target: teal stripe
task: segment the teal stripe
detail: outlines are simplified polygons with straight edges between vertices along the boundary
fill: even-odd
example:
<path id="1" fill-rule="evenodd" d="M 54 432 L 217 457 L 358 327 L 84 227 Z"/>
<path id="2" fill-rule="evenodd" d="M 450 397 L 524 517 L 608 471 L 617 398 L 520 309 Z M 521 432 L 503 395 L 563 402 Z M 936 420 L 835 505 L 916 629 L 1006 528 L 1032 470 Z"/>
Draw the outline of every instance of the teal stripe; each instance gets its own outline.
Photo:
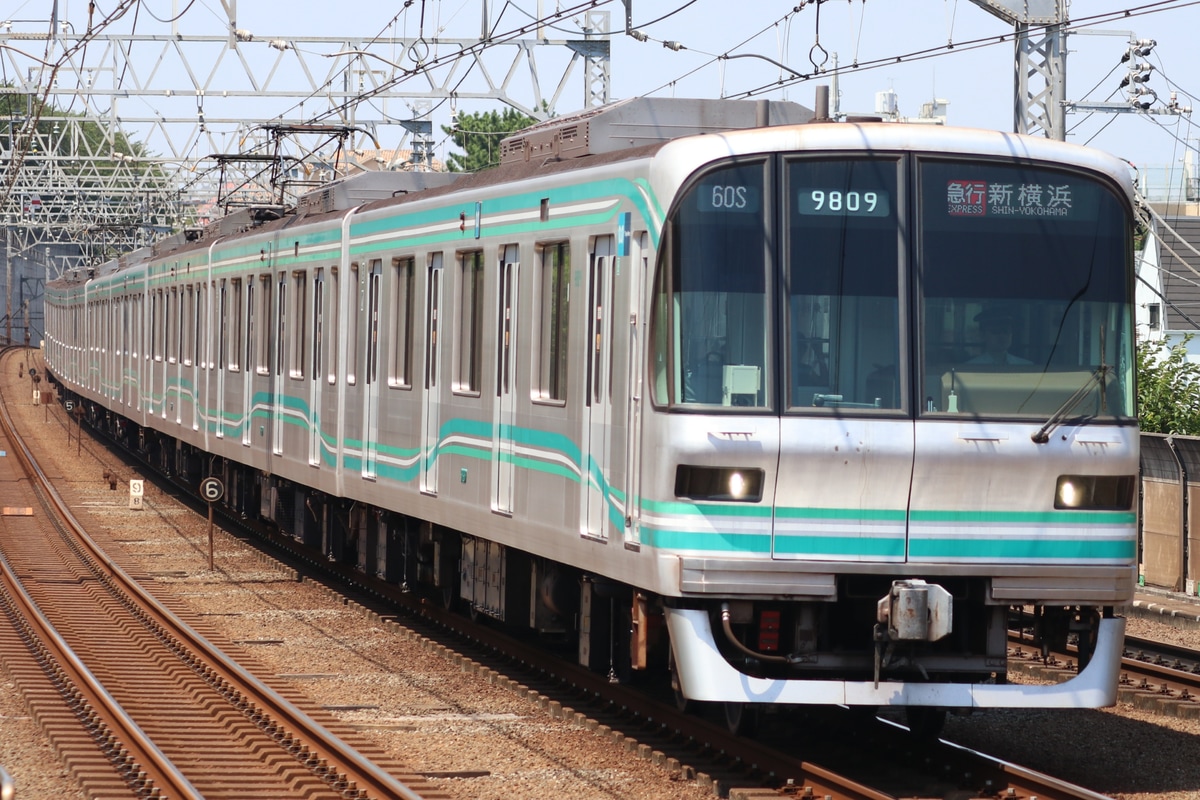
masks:
<path id="1" fill-rule="evenodd" d="M 1131 561 L 1136 555 L 1136 543 L 1133 539 L 1121 540 L 1075 539 L 1068 540 L 1021 538 L 1003 539 L 971 537 L 960 539 L 941 539 L 911 538 L 909 545 L 909 557 L 925 559 L 1055 560 L 1072 560 L 1086 563 L 1100 560 Z"/>
<path id="2" fill-rule="evenodd" d="M 690 531 L 668 530 L 642 526 L 642 543 L 657 548 L 703 551 L 769 554 L 771 549 L 771 535 L 764 533 L 698 533 Z"/>
<path id="3" fill-rule="evenodd" d="M 800 555 L 806 554 L 827 556 L 834 555 L 846 557 L 902 558 L 905 554 L 905 541 L 903 536 L 886 538 L 878 537 L 834 536 L 827 537 L 776 535 L 774 549 L 777 554 Z"/>
<path id="4" fill-rule="evenodd" d="M 886 522 L 905 523 L 907 516 L 906 511 L 902 509 L 854 509 L 832 508 L 792 507 L 778 507 L 775 512 L 775 516 L 780 519 L 794 520 L 798 519 L 825 520 L 846 520 L 862 522 Z"/>
<path id="5" fill-rule="evenodd" d="M 552 207 L 604 199 L 625 200 L 634 206 L 645 221 L 654 245 L 658 246 L 660 226 L 653 221 L 662 217 L 658 202 L 644 180 L 635 181 L 624 178 L 612 178 L 555 188 L 549 191 L 530 192 L 483 199 L 481 213 L 485 217 L 525 210 L 537 211 L 543 199 L 548 197 Z M 459 222 L 460 205 L 453 205 L 418 211 L 407 211 L 403 208 L 398 209 L 398 213 L 377 219 L 351 222 L 351 239 L 383 233 L 394 233 L 397 240 L 403 240 L 407 244 L 428 243 L 445 240 L 461 240 L 474 235 L 456 229 L 433 233 L 412 239 L 406 237 L 403 229 Z M 488 236 L 530 230 L 546 230 L 608 220 L 620 211 L 620 203 L 615 203 L 611 210 L 592 215 L 579 215 L 566 219 L 558 219 L 543 223 L 535 219 L 527 223 L 499 226 L 489 225 L 484 219 L 484 228 Z"/>
<path id="6" fill-rule="evenodd" d="M 1136 525 L 1136 512 L 1115 512 L 1067 510 L 1055 511 L 962 511 L 916 510 L 911 513 L 911 522 L 982 524 L 1063 525 Z"/>

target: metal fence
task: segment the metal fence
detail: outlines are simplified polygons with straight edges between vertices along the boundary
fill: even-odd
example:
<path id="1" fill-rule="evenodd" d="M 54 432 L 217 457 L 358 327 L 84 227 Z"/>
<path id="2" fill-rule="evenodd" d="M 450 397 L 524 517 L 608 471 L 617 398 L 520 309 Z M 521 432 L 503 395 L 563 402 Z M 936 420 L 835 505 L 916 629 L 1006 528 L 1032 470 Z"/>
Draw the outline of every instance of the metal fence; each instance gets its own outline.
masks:
<path id="1" fill-rule="evenodd" d="M 1200 437 L 1171 436 L 1144 432 L 1141 436 L 1140 559 L 1141 577 L 1145 584 L 1195 595 L 1200 581 Z"/>

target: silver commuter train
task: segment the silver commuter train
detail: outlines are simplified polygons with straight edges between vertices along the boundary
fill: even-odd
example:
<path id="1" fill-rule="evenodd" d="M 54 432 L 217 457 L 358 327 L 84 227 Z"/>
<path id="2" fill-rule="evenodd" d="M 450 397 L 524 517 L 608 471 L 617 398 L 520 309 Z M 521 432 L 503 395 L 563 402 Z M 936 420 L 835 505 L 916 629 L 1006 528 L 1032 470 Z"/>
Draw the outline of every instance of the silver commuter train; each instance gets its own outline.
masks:
<path id="1" fill-rule="evenodd" d="M 55 379 L 85 406 L 90 419 L 187 478 L 224 477 L 231 507 L 262 516 L 329 557 L 394 582 L 433 586 L 442 598 L 514 625 L 577 639 L 580 661 L 619 675 L 668 675 L 680 699 L 722 702 L 734 727 L 758 704 L 833 704 L 935 708 L 1104 706 L 1114 702 L 1125 621 L 1113 609 L 1132 600 L 1137 568 L 1131 181 L 1124 163 L 1083 147 L 997 132 L 887 123 L 801 123 L 811 115 L 793 104 L 639 99 L 540 125 L 505 141 L 501 167 L 466 177 L 371 173 L 308 195 L 295 209 L 253 208 L 48 286 L 46 361 Z M 1006 632 L 1018 609 L 1044 648 L 1078 638 L 1084 670 L 1057 687 L 1008 683 Z"/>

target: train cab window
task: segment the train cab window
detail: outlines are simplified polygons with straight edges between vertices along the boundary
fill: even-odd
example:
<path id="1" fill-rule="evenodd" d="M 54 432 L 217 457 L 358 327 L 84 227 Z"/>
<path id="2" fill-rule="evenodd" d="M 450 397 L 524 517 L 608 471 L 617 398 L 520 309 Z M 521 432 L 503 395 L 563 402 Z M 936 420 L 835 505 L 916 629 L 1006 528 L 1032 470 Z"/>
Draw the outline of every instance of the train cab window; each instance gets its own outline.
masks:
<path id="1" fill-rule="evenodd" d="M 766 196 L 766 161 L 730 165 L 704 174 L 683 194 L 670 218 L 665 262 L 657 277 L 653 335 L 656 402 L 672 405 L 746 408 L 770 406 L 772 389 L 768 345 L 770 336 L 767 288 L 770 259 L 769 206 Z"/>
<path id="2" fill-rule="evenodd" d="M 542 401 L 561 402 L 566 399 L 569 320 L 570 278 L 570 250 L 568 242 L 561 242 L 542 246 L 538 263 L 538 307 L 540 311 L 537 334 L 537 357 L 535 399 Z"/>
<path id="3" fill-rule="evenodd" d="M 784 279 L 786 356 L 783 360 L 791 408 L 894 409 L 901 407 L 899 301 L 900 245 L 897 204 L 897 161 L 890 159 L 795 160 L 786 165 L 786 258 Z"/>
<path id="4" fill-rule="evenodd" d="M 1081 174 L 1039 166 L 926 159 L 920 164 L 920 217 L 918 250 L 922 259 L 922 413 L 1044 418 L 1060 414 L 1133 417 L 1133 332 L 1126 281 L 1132 249 L 1121 202 L 1110 188 Z"/>

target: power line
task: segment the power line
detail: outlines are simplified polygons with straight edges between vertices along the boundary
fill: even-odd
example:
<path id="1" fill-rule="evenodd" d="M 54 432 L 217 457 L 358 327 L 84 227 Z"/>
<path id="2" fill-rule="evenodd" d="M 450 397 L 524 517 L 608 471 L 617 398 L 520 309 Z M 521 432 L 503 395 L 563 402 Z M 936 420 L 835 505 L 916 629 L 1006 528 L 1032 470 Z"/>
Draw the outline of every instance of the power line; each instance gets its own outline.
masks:
<path id="1" fill-rule="evenodd" d="M 793 77 L 733 93 L 729 97 L 749 97 L 819 78 L 875 69 L 950 55 L 957 52 L 969 51 L 1014 42 L 1019 34 L 1013 32 L 929 47 L 861 62 L 856 60 L 847 65 L 830 69 L 822 67 L 811 71 L 793 70 Z M 1062 29 L 1068 31 L 1077 28 L 1185 8 L 1200 4 L 1200 0 L 1160 0 L 1126 10 L 1102 13 L 1074 20 Z M 729 49 L 722 55 L 728 55 L 767 30 L 769 26 Z M 656 92 L 696 72 L 698 68 L 689 71 L 684 75 L 659 87 Z M 803 9 L 805 5 L 800 5 L 783 17 L 780 21 Z M 1051 26 L 1030 26 L 1030 31 L 1043 30 Z M 701 67 L 710 65 L 711 61 Z"/>
<path id="2" fill-rule="evenodd" d="M 662 21 L 679 13 L 686 9 L 698 1 L 696 0 L 690 0 L 682 6 L 668 13 L 648 22 L 633 27 L 639 30 L 650 26 Z"/>

